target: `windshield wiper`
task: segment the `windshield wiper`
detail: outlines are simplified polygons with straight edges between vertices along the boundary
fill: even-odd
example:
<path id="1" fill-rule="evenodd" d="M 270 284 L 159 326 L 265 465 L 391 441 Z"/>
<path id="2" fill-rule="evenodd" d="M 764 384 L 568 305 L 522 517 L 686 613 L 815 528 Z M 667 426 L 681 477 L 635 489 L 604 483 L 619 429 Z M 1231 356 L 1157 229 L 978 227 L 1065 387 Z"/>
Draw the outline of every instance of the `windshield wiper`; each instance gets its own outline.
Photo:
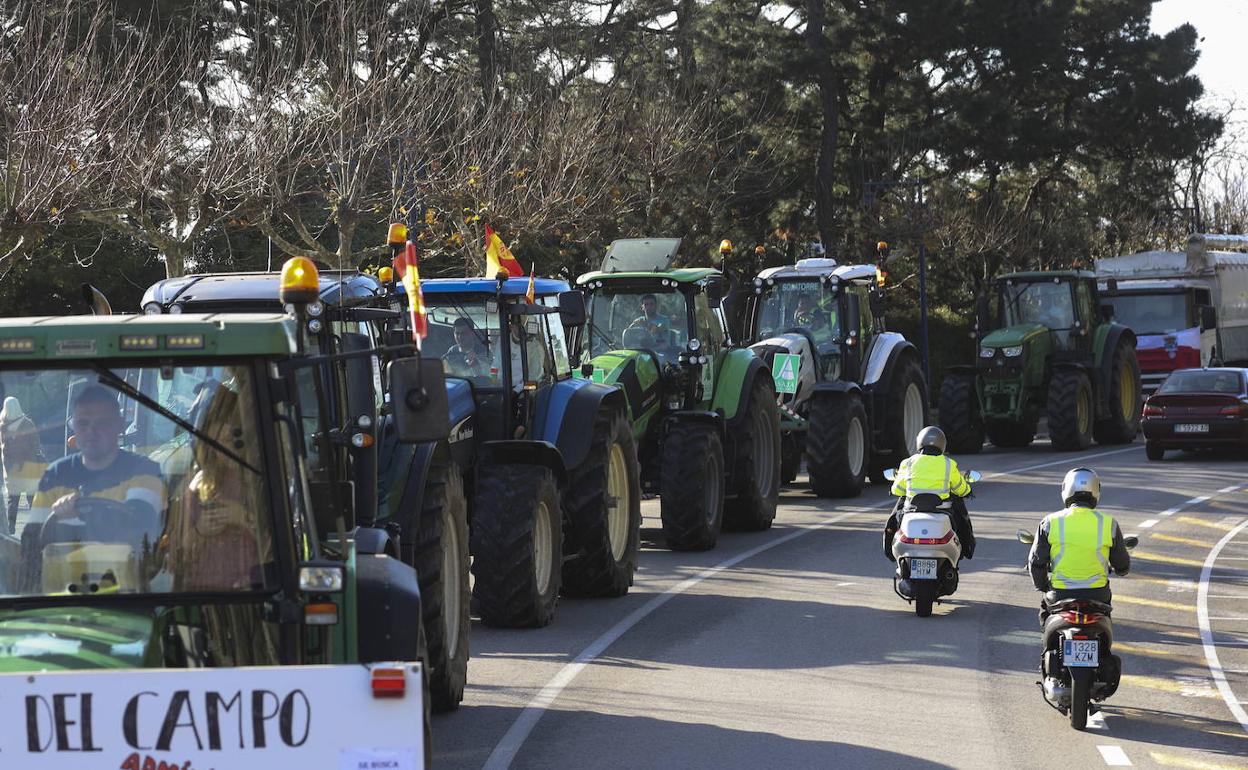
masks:
<path id="1" fill-rule="evenodd" d="M 190 423 L 141 392 L 101 364 L 94 362 L 89 365 L 101 377 L 101 383 L 118 391 L 169 420 L 179 427 L 259 476 L 260 471 L 212 437 L 207 435 Z"/>

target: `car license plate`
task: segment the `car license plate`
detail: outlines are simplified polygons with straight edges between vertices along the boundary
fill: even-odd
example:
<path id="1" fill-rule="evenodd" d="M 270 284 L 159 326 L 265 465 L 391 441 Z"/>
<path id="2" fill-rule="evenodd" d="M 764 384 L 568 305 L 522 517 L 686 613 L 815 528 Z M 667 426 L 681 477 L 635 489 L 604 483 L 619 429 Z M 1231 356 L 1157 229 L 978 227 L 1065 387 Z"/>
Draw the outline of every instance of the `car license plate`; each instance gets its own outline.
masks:
<path id="1" fill-rule="evenodd" d="M 936 580 L 936 574 L 937 560 L 933 559 L 910 559 L 910 579 Z"/>
<path id="2" fill-rule="evenodd" d="M 1209 424 L 1176 424 L 1174 428 L 1176 433 L 1209 433 Z"/>
<path id="3" fill-rule="evenodd" d="M 1063 644 L 1063 656 L 1064 664 L 1068 667 L 1085 667 L 1094 668 L 1099 666 L 1099 640 L 1084 640 L 1064 639 Z"/>

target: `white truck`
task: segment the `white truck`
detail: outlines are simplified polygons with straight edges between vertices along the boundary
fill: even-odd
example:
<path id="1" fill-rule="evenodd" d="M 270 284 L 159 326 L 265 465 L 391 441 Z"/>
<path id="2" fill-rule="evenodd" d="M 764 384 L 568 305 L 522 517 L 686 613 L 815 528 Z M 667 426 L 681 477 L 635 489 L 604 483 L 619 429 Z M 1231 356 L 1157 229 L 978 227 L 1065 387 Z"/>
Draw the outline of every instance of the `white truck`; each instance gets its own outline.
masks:
<path id="1" fill-rule="evenodd" d="M 1137 351 L 1144 394 L 1151 394 L 1173 370 L 1206 365 L 1248 362 L 1248 252 L 1248 236 L 1193 234 L 1189 239 L 1186 252 L 1150 251 L 1098 260 L 1095 268 L 1101 295 L 1111 303 L 1115 320 L 1131 328 L 1137 335 Z"/>

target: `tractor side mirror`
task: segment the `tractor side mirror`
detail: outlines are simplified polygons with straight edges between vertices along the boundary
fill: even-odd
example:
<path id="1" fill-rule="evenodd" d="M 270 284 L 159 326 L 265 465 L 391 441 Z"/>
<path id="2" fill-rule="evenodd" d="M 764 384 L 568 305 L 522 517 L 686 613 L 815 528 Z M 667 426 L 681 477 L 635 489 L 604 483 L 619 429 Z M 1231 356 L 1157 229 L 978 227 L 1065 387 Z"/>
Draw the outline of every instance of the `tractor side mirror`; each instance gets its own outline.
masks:
<path id="1" fill-rule="evenodd" d="M 1109 322 L 1113 320 L 1115 313 L 1114 306 L 1110 303 L 1104 303 L 1099 306 L 1101 317 L 1105 322 Z"/>
<path id="2" fill-rule="evenodd" d="M 724 297 L 725 282 L 723 280 L 711 279 L 706 282 L 705 290 L 710 307 L 715 308 L 720 306 Z"/>
<path id="3" fill-rule="evenodd" d="M 872 289 L 869 293 L 869 306 L 871 313 L 874 318 L 880 318 L 884 316 L 886 312 L 886 293 L 880 289 Z"/>
<path id="4" fill-rule="evenodd" d="M 1217 315 L 1216 310 L 1213 306 L 1207 305 L 1201 305 L 1199 308 L 1200 331 L 1212 330 L 1217 328 Z"/>
<path id="5" fill-rule="evenodd" d="M 571 290 L 558 293 L 558 305 L 561 325 L 565 327 L 579 327 L 586 323 L 588 315 L 584 291 L 579 290 Z"/>
<path id="6" fill-rule="evenodd" d="M 977 297 L 976 304 L 976 328 L 977 336 L 982 338 L 991 325 L 989 300 L 987 294 L 981 294 Z"/>
<path id="7" fill-rule="evenodd" d="M 388 367 L 397 438 L 401 443 L 422 443 L 441 440 L 448 437 L 450 429 L 445 375 L 440 361 L 434 359 L 424 360 L 414 357 L 393 360 Z"/>

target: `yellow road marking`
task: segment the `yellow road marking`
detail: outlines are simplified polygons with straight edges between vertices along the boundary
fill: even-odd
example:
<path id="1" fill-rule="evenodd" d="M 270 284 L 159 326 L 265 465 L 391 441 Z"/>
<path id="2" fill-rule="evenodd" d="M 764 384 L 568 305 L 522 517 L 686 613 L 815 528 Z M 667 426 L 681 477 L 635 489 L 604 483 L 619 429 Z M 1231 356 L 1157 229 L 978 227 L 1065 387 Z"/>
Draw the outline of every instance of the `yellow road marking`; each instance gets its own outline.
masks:
<path id="1" fill-rule="evenodd" d="M 1210 549 L 1215 544 L 1205 541 L 1156 533 L 1151 536 L 1151 539 L 1194 546 L 1206 550 Z"/>
<path id="2" fill-rule="evenodd" d="M 1159 764 L 1171 767 L 1183 768 L 1187 770 L 1242 770 L 1242 765 L 1229 765 L 1211 762 L 1204 760 L 1185 757 L 1150 751 L 1151 758 Z"/>
<path id="3" fill-rule="evenodd" d="M 1166 556 L 1139 551 L 1132 553 L 1132 560 L 1138 559 L 1145 561 L 1152 561 L 1177 565 L 1194 567 L 1200 570 L 1204 566 L 1202 561 L 1177 557 Z"/>
<path id="4" fill-rule="evenodd" d="M 1218 694 L 1207 680 L 1194 678 L 1190 681 L 1184 681 L 1137 675 L 1122 674 L 1121 679 L 1121 684 L 1133 687 L 1139 687 L 1191 697 L 1208 698 L 1217 698 Z"/>
<path id="5" fill-rule="evenodd" d="M 1156 600 L 1139 598 L 1128 596 L 1114 595 L 1113 602 L 1152 607 L 1183 612 L 1195 612 L 1194 606 Z"/>
<path id="6" fill-rule="evenodd" d="M 1197 518 L 1188 516 L 1180 516 L 1177 520 L 1191 525 L 1200 526 L 1221 531 L 1222 532 L 1230 531 L 1233 527 L 1216 522 L 1212 522 Z"/>
<path id="7" fill-rule="evenodd" d="M 1159 657 L 1183 661 L 1195 665 L 1201 665 L 1205 662 L 1203 657 L 1196 656 L 1157 647 L 1142 647 L 1132 644 L 1115 641 L 1112 648 L 1114 652 L 1121 652 L 1133 655 L 1141 655 L 1151 657 Z"/>

